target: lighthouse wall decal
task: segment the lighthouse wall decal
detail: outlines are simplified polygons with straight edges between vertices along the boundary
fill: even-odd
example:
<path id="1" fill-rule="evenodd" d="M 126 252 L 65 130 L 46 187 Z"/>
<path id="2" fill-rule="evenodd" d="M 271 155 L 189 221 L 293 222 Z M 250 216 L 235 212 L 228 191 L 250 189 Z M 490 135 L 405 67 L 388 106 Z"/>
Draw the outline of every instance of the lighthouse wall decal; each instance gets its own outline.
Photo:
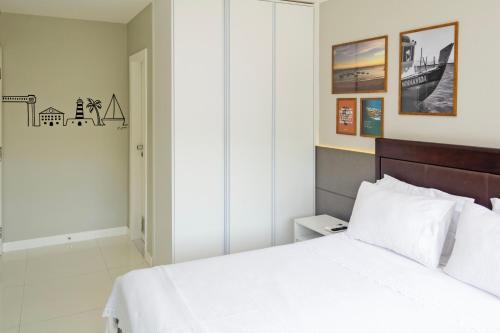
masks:
<path id="1" fill-rule="evenodd" d="M 77 100 L 76 117 L 76 119 L 84 119 L 83 105 L 83 101 L 81 98 Z"/>
<path id="2" fill-rule="evenodd" d="M 84 102 L 82 98 L 78 98 L 76 102 L 76 106 L 75 117 L 67 120 L 66 126 L 82 127 L 95 126 L 96 126 L 96 124 L 93 119 L 94 118 L 86 118 L 84 112 Z"/>
<path id="3" fill-rule="evenodd" d="M 40 112 L 36 112 L 36 104 L 39 100 L 35 95 L 31 94 L 23 96 L 2 96 L 2 102 L 24 104 L 25 106 L 24 110 L 27 111 L 27 127 L 60 127 L 64 126 L 75 127 L 89 127 L 93 126 L 98 127 L 110 125 L 118 125 L 119 130 L 128 127 L 125 115 L 116 95 L 113 92 L 108 105 L 103 119 L 100 112 L 104 103 L 97 99 L 88 97 L 85 102 L 80 96 L 75 102 L 74 117 L 66 120 L 65 113 L 55 107 L 51 106 Z M 85 114 L 86 108 L 90 114 Z"/>

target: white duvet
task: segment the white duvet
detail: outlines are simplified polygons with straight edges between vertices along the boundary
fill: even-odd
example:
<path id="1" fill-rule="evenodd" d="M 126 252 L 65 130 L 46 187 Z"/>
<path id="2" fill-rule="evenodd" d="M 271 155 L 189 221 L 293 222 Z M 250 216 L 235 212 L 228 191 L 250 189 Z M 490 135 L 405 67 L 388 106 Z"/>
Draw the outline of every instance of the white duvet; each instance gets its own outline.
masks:
<path id="1" fill-rule="evenodd" d="M 202 332 L 235 333 L 249 332 L 268 333 L 320 332 L 399 333 L 419 332 L 460 333 L 465 332 L 500 333 L 500 299 L 451 278 L 439 270 L 431 270 L 417 263 L 388 251 L 349 238 L 342 233 L 304 242 L 256 251 L 131 272 L 117 280 L 104 312 L 105 317 L 118 319 L 123 333 L 169 333 Z"/>

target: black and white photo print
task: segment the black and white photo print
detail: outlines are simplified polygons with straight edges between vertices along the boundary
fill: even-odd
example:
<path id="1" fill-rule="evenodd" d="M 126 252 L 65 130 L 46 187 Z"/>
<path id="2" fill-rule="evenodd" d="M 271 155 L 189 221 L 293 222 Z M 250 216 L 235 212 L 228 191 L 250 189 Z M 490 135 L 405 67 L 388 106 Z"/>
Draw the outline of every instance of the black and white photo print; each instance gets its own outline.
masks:
<path id="1" fill-rule="evenodd" d="M 423 115 L 456 116 L 458 55 L 458 22 L 452 23 L 404 32 L 400 33 L 400 61 L 399 114 Z"/>

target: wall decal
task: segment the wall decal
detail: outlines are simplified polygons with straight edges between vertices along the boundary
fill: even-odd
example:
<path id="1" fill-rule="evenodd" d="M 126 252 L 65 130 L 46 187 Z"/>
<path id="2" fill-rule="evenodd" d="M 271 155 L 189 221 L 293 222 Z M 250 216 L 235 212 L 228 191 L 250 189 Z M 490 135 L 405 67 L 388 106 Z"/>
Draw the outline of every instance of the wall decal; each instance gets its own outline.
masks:
<path id="1" fill-rule="evenodd" d="M 87 98 L 88 103 L 87 103 L 86 107 L 88 108 L 90 113 L 95 112 L 97 116 L 97 126 L 104 126 L 104 124 L 101 119 L 99 111 L 102 107 L 102 105 L 101 101 L 97 99 Z"/>
<path id="2" fill-rule="evenodd" d="M 127 126 L 125 117 L 119 102 L 115 94 L 113 94 L 110 102 L 108 106 L 103 120 L 106 122 L 109 121 L 115 121 L 122 122 L 122 126 Z"/>
<path id="3" fill-rule="evenodd" d="M 117 129 L 124 129 L 128 127 L 124 113 L 118 100 L 115 94 L 113 94 L 106 110 L 104 118 L 101 118 L 100 110 L 102 109 L 102 104 L 101 100 L 92 98 L 87 98 L 87 105 L 81 97 L 76 100 L 76 105 L 75 116 L 66 120 L 65 113 L 52 106 L 38 113 L 37 117 L 36 109 L 37 97 L 31 94 L 24 96 L 3 96 L 2 101 L 6 103 L 19 103 L 26 104 L 27 116 L 27 127 L 54 127 L 63 126 L 78 127 L 93 126 L 100 127 L 106 125 L 105 121 L 114 122 L 121 122 Z M 85 118 L 84 105 L 90 113 L 96 115 L 96 121 L 92 118 Z"/>
<path id="4" fill-rule="evenodd" d="M 16 103 L 26 103 L 27 107 L 27 125 L 29 128 L 30 124 L 30 112 L 31 110 L 32 120 L 32 126 L 35 126 L 35 114 L 36 96 L 34 95 L 29 95 L 25 96 L 3 96 L 2 100 L 3 102 Z"/>
<path id="5" fill-rule="evenodd" d="M 65 114 L 62 112 L 52 107 L 49 107 L 49 108 L 39 113 L 39 125 L 37 126 L 47 126 L 51 127 L 56 126 L 65 126 Z"/>
<path id="6" fill-rule="evenodd" d="M 93 118 L 85 118 L 84 113 L 84 103 L 83 101 L 80 97 L 76 102 L 76 110 L 75 117 L 73 118 L 68 119 L 66 126 L 74 126 L 78 127 L 87 126 L 92 126 L 90 125 L 96 126 L 96 125 Z"/>

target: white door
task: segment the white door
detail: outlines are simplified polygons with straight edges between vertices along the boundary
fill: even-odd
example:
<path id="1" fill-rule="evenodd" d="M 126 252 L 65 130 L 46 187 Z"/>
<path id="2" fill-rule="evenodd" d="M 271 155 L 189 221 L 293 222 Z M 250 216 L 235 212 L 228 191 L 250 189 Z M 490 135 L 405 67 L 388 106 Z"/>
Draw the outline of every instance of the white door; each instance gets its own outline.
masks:
<path id="1" fill-rule="evenodd" d="M 147 248 L 147 237 L 146 237 L 148 225 L 147 210 L 147 97 L 147 50 L 145 49 L 129 57 L 130 111 L 130 145 L 129 154 L 130 162 L 129 219 L 131 240 L 135 240 L 140 239 L 144 240 L 145 252 Z"/>
<path id="2" fill-rule="evenodd" d="M 296 4 L 289 4 L 277 3 L 275 28 L 276 42 L 276 168 L 276 244 L 290 243 L 293 239 L 293 218 L 314 215 L 314 105 L 314 11 L 313 7 Z"/>
<path id="3" fill-rule="evenodd" d="M 232 0 L 230 8 L 230 114 L 229 119 L 230 145 L 229 164 L 230 175 L 229 190 L 230 252 L 233 253 L 272 246 L 272 208 L 273 96 L 273 3 L 253 0 Z"/>
<path id="4" fill-rule="evenodd" d="M 225 0 L 174 0 L 173 5 L 173 99 L 173 166 L 174 170 L 173 199 L 174 262 L 180 262 L 200 258 L 221 255 L 225 252 L 224 235 L 225 231 L 225 83 L 224 57 L 225 53 L 224 25 L 225 21 Z"/>
<path id="5" fill-rule="evenodd" d="M 2 198 L 3 191 L 3 187 L 2 180 L 3 170 L 2 166 L 3 162 L 3 139 L 2 141 L 3 135 L 2 130 L 3 126 L 2 122 L 3 118 L 2 102 L 3 94 L 3 88 L 2 84 L 3 78 L 3 70 L 2 53 L 2 49 L 0 46 L 0 256 L 3 251 L 3 240 L 4 236 L 3 229 L 4 231 L 2 220 L 3 212 L 2 207 L 3 209 L 3 196 Z"/>

